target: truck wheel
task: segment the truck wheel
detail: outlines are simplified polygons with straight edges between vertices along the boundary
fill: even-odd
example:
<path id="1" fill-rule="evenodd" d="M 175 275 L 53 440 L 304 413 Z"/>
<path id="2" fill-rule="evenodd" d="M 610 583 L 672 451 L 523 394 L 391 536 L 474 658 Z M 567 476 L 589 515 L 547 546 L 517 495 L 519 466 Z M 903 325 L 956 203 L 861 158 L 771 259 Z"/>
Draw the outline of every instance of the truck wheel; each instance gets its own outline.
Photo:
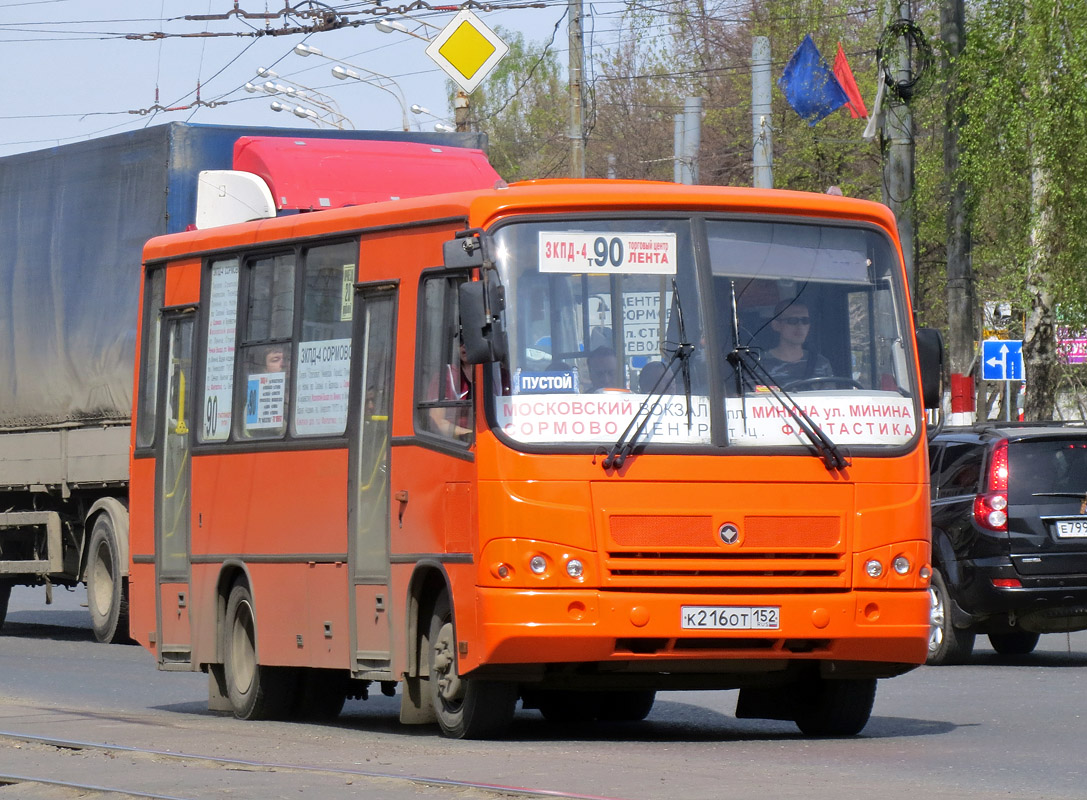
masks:
<path id="1" fill-rule="evenodd" d="M 950 606 L 951 602 L 944 578 L 939 570 L 933 569 L 929 590 L 931 603 L 930 614 L 930 636 L 926 663 L 930 665 L 943 665 L 963 663 L 971 656 L 976 634 L 972 631 L 958 629 L 953 625 Z"/>
<path id="2" fill-rule="evenodd" d="M 1024 631 L 1015 631 L 1006 633 L 989 633 L 988 638 L 991 645 L 996 652 L 1002 655 L 1025 655 L 1033 652 L 1039 641 L 1041 634 Z"/>
<path id="3" fill-rule="evenodd" d="M 797 709 L 796 723 L 801 732 L 808 736 L 821 737 L 836 737 L 853 736 L 860 732 L 868 722 L 874 702 L 877 682 L 875 678 L 834 680 L 818 678 L 805 689 Z"/>
<path id="4" fill-rule="evenodd" d="M 457 645 L 451 608 L 447 597 L 443 594 L 438 600 L 433 611 L 429 631 L 428 663 L 433 707 L 442 733 L 449 738 L 483 739 L 496 737 L 504 731 L 512 720 L 518 697 L 518 688 L 514 683 L 463 678 L 458 674 L 457 659 Z"/>
<path id="5" fill-rule="evenodd" d="M 297 680 L 297 671 L 290 668 L 262 666 L 257 661 L 255 612 L 249 588 L 242 584 L 235 584 L 230 593 L 226 610 L 223 646 L 224 672 L 228 698 L 236 718 L 248 720 L 285 719 L 292 708 Z"/>
<path id="6" fill-rule="evenodd" d="M 13 584 L 9 581 L 0 581 L 0 629 L 2 629 L 8 608 L 11 590 Z"/>
<path id="7" fill-rule="evenodd" d="M 107 512 L 97 515 L 92 531 L 87 559 L 86 578 L 88 604 L 95 637 L 100 643 L 120 643 L 129 641 L 128 599 L 116 536 L 111 518 Z"/>

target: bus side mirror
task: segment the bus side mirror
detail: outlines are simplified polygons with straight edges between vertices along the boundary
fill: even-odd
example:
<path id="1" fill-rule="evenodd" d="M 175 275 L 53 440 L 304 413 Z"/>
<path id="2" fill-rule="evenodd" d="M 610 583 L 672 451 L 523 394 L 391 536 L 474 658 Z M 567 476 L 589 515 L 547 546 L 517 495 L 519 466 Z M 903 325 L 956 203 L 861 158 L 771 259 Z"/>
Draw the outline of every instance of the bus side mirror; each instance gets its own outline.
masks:
<path id="1" fill-rule="evenodd" d="M 926 409 L 939 408 L 942 402 L 943 388 L 942 382 L 943 374 L 944 350 L 942 336 L 938 330 L 933 328 L 918 328 L 916 332 L 916 341 L 921 377 L 921 384 L 923 403 Z"/>
<path id="2" fill-rule="evenodd" d="M 467 361 L 472 364 L 484 364 L 505 360 L 507 352 L 507 338 L 503 320 L 504 302 L 504 289 L 492 275 L 489 280 L 464 282 L 459 288 L 459 301 L 461 332 L 461 340 L 465 347 Z"/>

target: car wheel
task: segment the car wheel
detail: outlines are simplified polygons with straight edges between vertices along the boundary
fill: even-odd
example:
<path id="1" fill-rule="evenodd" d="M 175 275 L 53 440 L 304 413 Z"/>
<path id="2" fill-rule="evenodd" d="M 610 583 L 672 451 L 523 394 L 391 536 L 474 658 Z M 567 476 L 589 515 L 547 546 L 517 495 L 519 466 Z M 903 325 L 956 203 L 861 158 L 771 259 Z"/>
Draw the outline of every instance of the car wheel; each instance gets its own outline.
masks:
<path id="1" fill-rule="evenodd" d="M 1025 655 L 1031 653 L 1038 643 L 1041 634 L 1024 631 L 1015 631 L 1006 633 L 989 633 L 988 637 L 991 645 L 996 652 L 1002 655 Z"/>
<path id="2" fill-rule="evenodd" d="M 951 615 L 951 602 L 944 578 L 939 570 L 933 569 L 929 590 L 931 603 L 930 614 L 930 635 L 926 663 L 930 665 L 944 665 L 962 663 L 970 657 L 976 636 L 974 632 L 957 628 L 953 625 Z"/>

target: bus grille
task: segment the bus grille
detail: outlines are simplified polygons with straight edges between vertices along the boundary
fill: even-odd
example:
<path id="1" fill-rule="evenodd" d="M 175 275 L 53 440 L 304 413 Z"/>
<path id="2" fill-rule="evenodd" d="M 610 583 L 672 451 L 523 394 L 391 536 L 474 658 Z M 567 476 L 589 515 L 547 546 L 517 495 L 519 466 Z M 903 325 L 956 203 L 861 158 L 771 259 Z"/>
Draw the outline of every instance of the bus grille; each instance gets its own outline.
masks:
<path id="1" fill-rule="evenodd" d="M 757 590 L 846 588 L 849 577 L 842 518 L 835 516 L 777 516 L 749 515 L 738 520 L 739 538 L 733 544 L 723 541 L 710 515 L 614 515 L 609 518 L 604 564 L 606 585 L 615 588 L 651 587 L 655 585 L 699 589 L 750 591 Z"/>

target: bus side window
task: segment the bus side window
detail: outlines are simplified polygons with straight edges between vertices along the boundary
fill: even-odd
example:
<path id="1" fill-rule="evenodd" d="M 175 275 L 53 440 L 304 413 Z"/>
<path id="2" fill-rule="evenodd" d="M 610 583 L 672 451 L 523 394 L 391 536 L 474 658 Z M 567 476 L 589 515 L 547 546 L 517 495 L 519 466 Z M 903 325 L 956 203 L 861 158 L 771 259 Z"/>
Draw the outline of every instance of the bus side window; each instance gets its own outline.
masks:
<path id="1" fill-rule="evenodd" d="M 247 263 L 245 280 L 247 290 L 245 328 L 239 350 L 238 363 L 244 371 L 239 380 L 243 413 L 238 415 L 242 437 L 247 438 L 281 437 L 285 431 L 289 397 L 294 309 L 295 256 L 292 252 L 273 256 L 257 258 Z"/>
<path id="2" fill-rule="evenodd" d="M 418 351 L 419 368 L 417 377 L 415 426 L 417 430 L 465 443 L 470 442 L 474 428 L 473 401 L 473 385 L 474 367 L 463 362 L 459 335 L 458 288 L 465 276 L 444 274 L 436 277 L 424 277 L 420 297 Z"/>

